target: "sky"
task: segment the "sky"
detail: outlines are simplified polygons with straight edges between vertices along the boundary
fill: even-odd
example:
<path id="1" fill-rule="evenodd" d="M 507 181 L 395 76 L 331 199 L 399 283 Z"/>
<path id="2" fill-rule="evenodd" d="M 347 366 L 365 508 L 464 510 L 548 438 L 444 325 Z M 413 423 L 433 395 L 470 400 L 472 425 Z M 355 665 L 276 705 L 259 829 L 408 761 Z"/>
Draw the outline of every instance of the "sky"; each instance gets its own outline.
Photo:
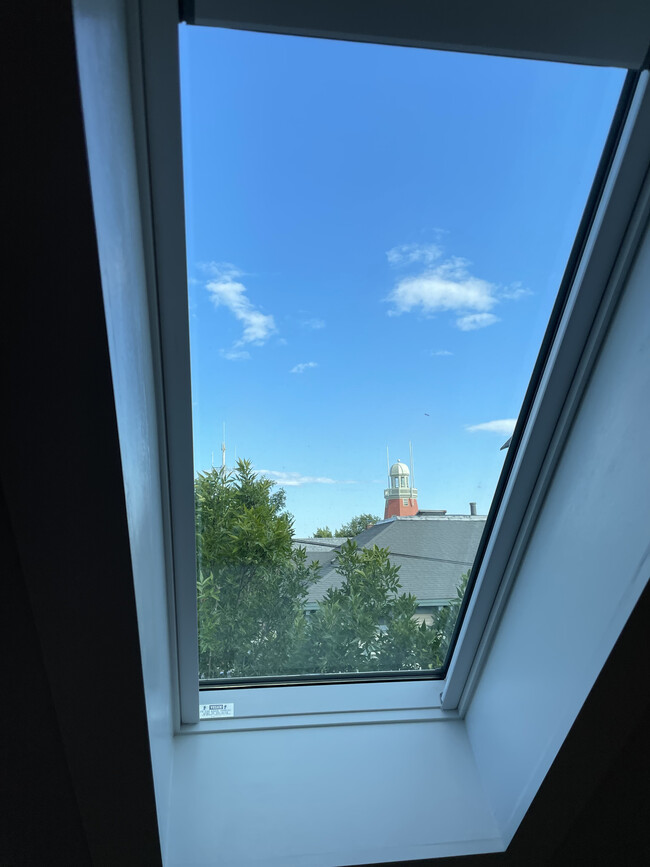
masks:
<path id="1" fill-rule="evenodd" d="M 241 457 L 285 488 L 296 536 L 309 536 L 325 525 L 333 530 L 359 513 L 383 514 L 388 461 L 407 460 L 411 441 L 419 507 L 468 515 L 471 500 L 487 515 L 506 452 L 499 449 L 512 433 L 619 96 L 625 73 L 615 70 L 180 25 L 180 42 L 195 471 L 219 465 L 225 423 L 228 467 Z"/>

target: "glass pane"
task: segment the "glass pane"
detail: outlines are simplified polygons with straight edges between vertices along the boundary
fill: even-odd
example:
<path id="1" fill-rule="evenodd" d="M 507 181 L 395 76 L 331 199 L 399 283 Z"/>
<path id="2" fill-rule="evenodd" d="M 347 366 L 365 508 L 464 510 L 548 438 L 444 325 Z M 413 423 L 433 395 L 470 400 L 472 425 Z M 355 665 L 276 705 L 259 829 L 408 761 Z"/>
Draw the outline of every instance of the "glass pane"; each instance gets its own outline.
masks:
<path id="1" fill-rule="evenodd" d="M 196 485 L 200 669 L 203 678 L 393 671 L 435 672 L 442 664 L 469 573 L 514 426 L 623 82 L 622 71 L 392 47 L 183 26 L 180 37 Z"/>

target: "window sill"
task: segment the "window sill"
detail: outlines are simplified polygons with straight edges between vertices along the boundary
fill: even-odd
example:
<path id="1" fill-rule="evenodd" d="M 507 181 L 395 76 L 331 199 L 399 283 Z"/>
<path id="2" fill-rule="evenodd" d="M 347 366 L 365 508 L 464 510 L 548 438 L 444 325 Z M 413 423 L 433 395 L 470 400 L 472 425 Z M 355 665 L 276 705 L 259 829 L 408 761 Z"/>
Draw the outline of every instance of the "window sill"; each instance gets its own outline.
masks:
<path id="1" fill-rule="evenodd" d="M 458 719 L 457 711 L 444 711 L 440 705 L 440 696 L 445 684 L 441 679 L 431 681 L 345 684 L 333 684 L 263 688 L 204 690 L 200 693 L 200 704 L 215 703 L 233 704 L 234 716 L 215 719 L 203 720 L 196 724 L 181 724 L 178 734 L 197 734 L 284 729 L 421 722 L 433 722 Z"/>

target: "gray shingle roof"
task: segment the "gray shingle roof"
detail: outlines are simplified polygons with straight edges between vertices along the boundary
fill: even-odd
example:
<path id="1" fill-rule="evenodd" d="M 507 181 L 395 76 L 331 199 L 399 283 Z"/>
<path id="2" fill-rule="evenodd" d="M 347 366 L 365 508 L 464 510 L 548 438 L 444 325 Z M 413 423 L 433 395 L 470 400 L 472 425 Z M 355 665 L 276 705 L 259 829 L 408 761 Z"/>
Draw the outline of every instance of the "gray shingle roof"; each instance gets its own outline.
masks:
<path id="1" fill-rule="evenodd" d="M 457 584 L 461 576 L 471 567 L 486 520 L 485 516 L 448 515 L 437 517 L 397 517 L 377 523 L 354 538 L 360 548 L 376 546 L 389 549 L 391 562 L 400 567 L 399 578 L 403 591 L 414 594 L 423 605 L 449 600 L 455 597 Z M 343 578 L 335 572 L 333 563 L 337 548 L 345 539 L 296 540 L 294 544 L 306 547 L 308 561 L 318 560 L 321 565 L 321 578 L 310 590 L 307 602 L 308 607 L 314 606 L 330 586 L 340 586 Z"/>
<path id="2" fill-rule="evenodd" d="M 347 537 L 333 537 L 329 538 L 294 538 L 293 541 L 294 546 L 304 547 L 308 553 L 313 552 L 331 551 L 335 550 L 342 544 L 347 541 Z"/>

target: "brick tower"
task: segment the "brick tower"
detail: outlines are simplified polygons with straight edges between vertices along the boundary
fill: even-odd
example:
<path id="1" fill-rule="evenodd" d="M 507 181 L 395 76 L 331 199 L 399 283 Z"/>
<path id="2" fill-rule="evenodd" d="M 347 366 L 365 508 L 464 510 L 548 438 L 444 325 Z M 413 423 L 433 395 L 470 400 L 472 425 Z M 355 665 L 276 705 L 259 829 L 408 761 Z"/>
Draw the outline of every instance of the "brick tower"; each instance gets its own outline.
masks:
<path id="1" fill-rule="evenodd" d="M 389 487 L 384 490 L 385 504 L 384 520 L 394 516 L 409 516 L 416 515 L 419 510 L 417 499 L 417 489 L 412 487 L 410 483 L 410 472 L 408 466 L 399 460 L 389 468 Z"/>

